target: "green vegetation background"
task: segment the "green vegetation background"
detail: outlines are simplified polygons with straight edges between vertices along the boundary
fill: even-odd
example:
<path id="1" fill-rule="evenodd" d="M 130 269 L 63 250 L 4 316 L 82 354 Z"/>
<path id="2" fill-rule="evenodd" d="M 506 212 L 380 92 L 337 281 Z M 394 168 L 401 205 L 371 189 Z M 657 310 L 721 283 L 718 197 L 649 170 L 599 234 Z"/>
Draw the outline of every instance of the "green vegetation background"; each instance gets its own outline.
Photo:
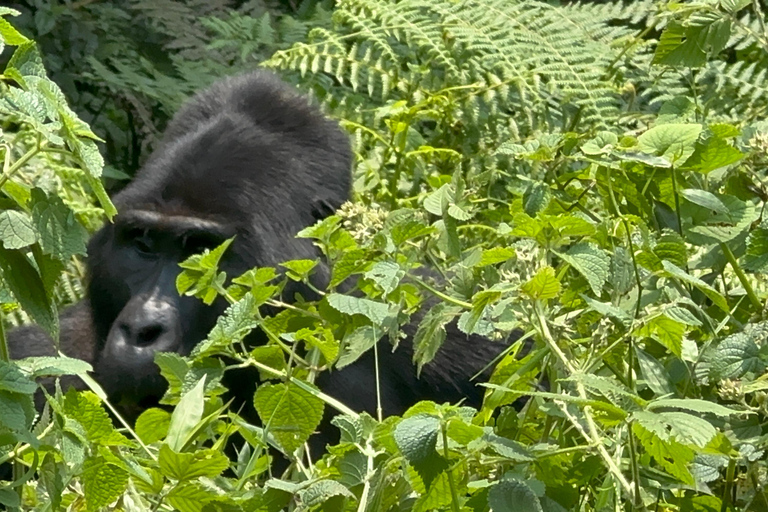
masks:
<path id="1" fill-rule="evenodd" d="M 316 240 L 333 272 L 321 301 L 288 305 L 279 296 L 285 279 L 307 280 L 318 262 L 303 260 L 224 277 L 216 267 L 224 247 L 186 261 L 178 289 L 208 302 L 222 294 L 233 306 L 191 356 L 161 355 L 156 359 L 171 386 L 164 400 L 175 410 L 150 409 L 134 424 L 113 428 L 101 390 L 53 393 L 39 417 L 32 406 L 36 378 L 73 373 L 87 377 L 88 364 L 64 357 L 9 362 L 4 336 L 0 336 L 0 461 L 13 463 L 14 479 L 0 483 L 1 506 L 31 510 L 425 510 L 475 511 L 648 510 L 691 511 L 768 510 L 766 448 L 768 222 L 765 213 L 768 148 L 768 33 L 764 8 L 758 0 L 643 1 L 564 3 L 523 0 L 341 0 L 333 2 L 158 0 L 48 2 L 37 0 L 0 8 L 4 67 L 0 92 L 0 190 L 0 298 L 6 327 L 31 319 L 56 336 L 58 308 L 82 297 L 82 261 L 87 235 L 115 212 L 104 191 L 118 189 L 147 157 L 167 121 L 185 97 L 222 75 L 266 65 L 314 96 L 352 135 L 356 155 L 354 199 L 333 217 L 298 234 Z M 480 411 L 456 404 L 419 403 L 401 418 L 374 418 L 349 409 L 312 385 L 318 371 L 344 367 L 384 338 L 384 343 L 400 344 L 400 329 L 427 297 L 437 300 L 420 323 L 414 342 L 417 367 L 431 362 L 445 338 L 445 323 L 504 342 L 518 329 L 531 344 L 530 352 L 515 342 L 495 364 Z M 220 356 L 260 370 L 265 380 L 253 398 L 262 426 L 249 425 L 223 405 Z M 319 461 L 309 461 L 302 447 L 327 407 L 336 410 L 342 442 Z M 285 474 L 273 474 L 265 445 L 282 450 L 294 464 Z M 255 327 L 267 332 L 271 342 L 250 352 L 239 342 Z M 235 431 L 243 437 L 232 460 L 221 451 Z M 428 282 L 413 271 L 425 264 L 445 277 Z M 355 297 L 336 290 L 340 283 L 357 280 Z M 283 308 L 274 318 L 262 318 L 259 305 Z"/>

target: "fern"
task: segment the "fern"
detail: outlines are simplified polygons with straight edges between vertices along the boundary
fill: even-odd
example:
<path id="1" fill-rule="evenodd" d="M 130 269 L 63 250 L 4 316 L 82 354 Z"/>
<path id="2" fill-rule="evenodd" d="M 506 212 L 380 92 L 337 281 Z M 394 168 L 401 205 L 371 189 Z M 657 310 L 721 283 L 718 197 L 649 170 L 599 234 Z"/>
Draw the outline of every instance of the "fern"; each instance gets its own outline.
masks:
<path id="1" fill-rule="evenodd" d="M 627 19 L 635 12 L 647 11 L 647 2 L 641 2 L 637 11 L 619 3 L 588 9 L 554 7 L 543 2 L 498 0 L 492 1 L 466 0 L 460 2 L 413 0 L 396 3 L 384 0 L 342 0 L 334 13 L 334 31 L 311 31 L 308 42 L 275 54 L 265 65 L 307 73 L 321 71 L 356 92 L 363 91 L 381 103 L 414 95 L 435 94 L 447 87 L 466 91 L 460 97 L 463 118 L 475 121 L 505 116 L 503 112 L 514 112 L 518 123 L 524 119 L 524 130 L 529 132 L 543 125 L 561 124 L 578 113 L 580 123 L 597 126 L 608 124 L 617 118 L 621 101 L 615 84 L 603 71 L 618 52 L 611 43 L 632 33 L 626 26 L 611 26 L 608 22 L 616 18 Z"/>

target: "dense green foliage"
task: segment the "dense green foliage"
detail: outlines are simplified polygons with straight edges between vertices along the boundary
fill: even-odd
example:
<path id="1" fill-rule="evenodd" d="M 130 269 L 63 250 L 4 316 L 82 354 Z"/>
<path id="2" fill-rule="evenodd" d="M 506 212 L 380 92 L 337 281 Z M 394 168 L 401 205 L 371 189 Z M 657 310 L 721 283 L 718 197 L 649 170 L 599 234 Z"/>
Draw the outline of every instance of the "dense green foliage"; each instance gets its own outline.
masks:
<path id="1" fill-rule="evenodd" d="M 239 50 L 238 58 L 278 49 L 265 63 L 315 94 L 353 135 L 356 155 L 354 200 L 332 217 L 297 234 L 315 240 L 333 273 L 320 301 L 286 304 L 280 294 L 286 280 L 307 281 L 319 262 L 303 260 L 226 277 L 216 267 L 226 245 L 184 262 L 178 290 L 210 302 L 221 294 L 232 305 L 190 357 L 161 353 L 156 359 L 171 387 L 163 401 L 175 410 L 147 410 L 133 427 L 113 428 L 99 391 L 55 393 L 35 424 L 31 403 L 35 376 L 85 372 L 85 365 L 62 357 L 0 364 L 0 459 L 15 459 L 16 481 L 0 483 L 0 503 L 27 509 L 230 510 L 606 511 L 611 510 L 768 511 L 766 368 L 768 364 L 766 187 L 768 32 L 759 1 L 730 0 L 671 3 L 659 1 L 557 6 L 530 0 L 339 0 L 331 17 L 317 22 L 296 45 L 249 46 L 251 16 L 240 12 L 205 22 L 219 34 L 210 45 Z M 54 275 L 81 247 L 85 230 L 66 217 L 92 228 L 95 210 L 84 191 L 101 192 L 91 134 L 43 74 L 34 46 L 3 20 L 0 33 L 6 44 L 18 46 L 2 78 L 3 211 L 0 218 L 5 305 L 16 303 L 54 333 Z M 428 296 L 437 299 L 420 324 L 415 339 L 415 365 L 429 364 L 445 339 L 445 324 L 457 318 L 460 329 L 507 343 L 512 332 L 525 333 L 495 364 L 481 409 L 422 401 L 401 417 L 377 418 L 351 410 L 312 385 L 319 372 L 346 366 L 365 352 L 403 343 L 401 329 Z M 256 366 L 264 377 L 253 398 L 262 426 L 249 425 L 222 402 L 223 355 L 231 366 Z M 327 408 L 335 409 L 342 442 L 317 461 L 308 459 L 302 448 Z M 293 463 L 284 476 L 272 473 L 266 445 L 280 448 Z M 263 329 L 270 342 L 249 351 L 241 342 L 252 329 Z M 235 431 L 245 439 L 232 461 L 221 450 Z M 177 81 L 178 75 L 146 78 L 142 90 Z M 432 283 L 413 271 L 426 264 L 445 277 Z M 263 304 L 282 309 L 275 317 L 262 317 Z M 116 77 L 114 87 L 136 87 Z"/>

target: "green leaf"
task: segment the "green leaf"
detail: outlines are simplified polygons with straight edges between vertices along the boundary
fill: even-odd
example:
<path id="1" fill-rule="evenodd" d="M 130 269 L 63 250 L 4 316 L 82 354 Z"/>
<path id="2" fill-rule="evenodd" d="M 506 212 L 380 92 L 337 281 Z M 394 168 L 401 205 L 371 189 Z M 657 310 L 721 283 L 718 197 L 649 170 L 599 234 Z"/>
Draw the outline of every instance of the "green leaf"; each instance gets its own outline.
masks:
<path id="1" fill-rule="evenodd" d="M 31 395 L 21 395 L 4 391 L 0 391 L 0 426 L 15 432 L 25 432 L 30 428 L 35 415 L 34 403 Z"/>
<path id="2" fill-rule="evenodd" d="M 7 20 L 0 18 L 0 42 L 12 46 L 18 46 L 29 41 L 26 37 L 16 30 Z M 18 11 L 16 11 L 16 15 L 18 15 Z"/>
<path id="3" fill-rule="evenodd" d="M 679 192 L 689 201 L 703 207 L 711 210 L 716 213 L 720 213 L 725 215 L 729 215 L 729 210 L 718 197 L 711 193 L 700 189 L 684 189 Z"/>
<path id="4" fill-rule="evenodd" d="M 744 155 L 741 151 L 727 142 L 724 138 L 713 136 L 697 144 L 696 149 L 692 156 L 686 162 L 684 168 L 694 170 L 706 174 L 716 170 L 736 163 L 742 160 Z"/>
<path id="5" fill-rule="evenodd" d="M 389 306 L 386 304 L 362 298 L 334 293 L 326 295 L 326 299 L 329 305 L 338 311 L 345 314 L 352 315 L 360 314 L 366 317 L 376 325 L 382 325 L 389 312 Z"/>
<path id="6" fill-rule="evenodd" d="M 83 375 L 94 370 L 88 362 L 64 356 L 59 357 L 43 356 L 41 357 L 30 357 L 15 362 L 29 373 L 33 379 L 41 377 L 56 377 L 64 375 Z"/>
<path id="7" fill-rule="evenodd" d="M 637 357 L 638 364 L 640 368 L 643 378 L 652 391 L 658 395 L 665 395 L 674 393 L 674 388 L 671 382 L 671 379 L 666 369 L 660 361 L 638 347 L 634 346 Z"/>
<path id="8" fill-rule="evenodd" d="M 747 324 L 742 332 L 736 333 L 727 337 L 705 354 L 705 358 L 710 364 L 711 375 L 717 380 L 729 378 L 740 378 L 749 372 L 760 375 L 765 371 L 766 364 L 761 354 L 760 348 L 768 337 L 768 322 L 763 322 L 756 324 Z"/>
<path id="9" fill-rule="evenodd" d="M 164 443 L 160 449 L 158 462 L 160 470 L 163 475 L 181 482 L 201 477 L 215 478 L 229 467 L 229 460 L 222 452 L 212 449 L 199 450 L 192 453 L 177 453 Z"/>
<path id="10" fill-rule="evenodd" d="M 573 245 L 566 253 L 554 252 L 585 277 L 589 283 L 594 294 L 599 297 L 602 292 L 602 288 L 610 274 L 610 257 L 603 251 L 595 245 L 587 242 L 584 242 Z"/>
<path id="11" fill-rule="evenodd" d="M 639 147 L 643 152 L 663 157 L 673 164 L 685 162 L 695 150 L 696 142 L 702 129 L 700 124 L 664 124 L 655 126 L 638 137 Z"/>
<path id="12" fill-rule="evenodd" d="M 112 421 L 102 405 L 101 401 L 97 395 L 89 391 L 76 392 L 74 388 L 70 388 L 66 394 L 63 404 L 63 411 L 65 415 L 77 421 L 83 428 L 89 442 L 113 445 L 128 444 L 127 439 L 114 429 Z"/>
<path id="13" fill-rule="evenodd" d="M 0 248 L 0 267 L 3 279 L 10 289 L 16 299 L 35 322 L 51 335 L 54 339 L 58 339 L 59 329 L 58 315 L 54 304 L 50 302 L 43 282 L 39 273 L 31 264 L 25 255 L 17 251 Z"/>
<path id="14" fill-rule="evenodd" d="M 188 442 L 188 438 L 202 418 L 204 405 L 204 399 L 205 377 L 202 377 L 190 391 L 183 395 L 171 416 L 166 442 L 171 449 L 175 451 L 181 451 Z"/>
<path id="15" fill-rule="evenodd" d="M 662 263 L 664 270 L 673 277 L 677 278 L 683 282 L 690 284 L 697 288 L 713 302 L 717 306 L 725 312 L 729 314 L 729 310 L 727 302 L 723 296 L 716 290 L 700 279 L 690 275 L 680 268 L 666 260 L 665 259 Z"/>
<path id="16" fill-rule="evenodd" d="M 581 148 L 582 152 L 587 155 L 597 155 L 609 153 L 618 143 L 618 136 L 612 132 L 602 131 L 597 134 L 597 136 L 583 144 Z"/>
<path id="17" fill-rule="evenodd" d="M 679 358 L 682 358 L 682 339 L 685 332 L 685 325 L 665 316 L 657 316 L 645 320 L 645 324 L 634 331 L 636 335 L 650 337 L 659 342 Z"/>
<path id="18" fill-rule="evenodd" d="M 0 241 L 6 249 L 18 249 L 32 245 L 37 241 L 37 234 L 33 225 L 31 217 L 26 213 L 13 210 L 5 210 L 0 213 Z"/>
<path id="19" fill-rule="evenodd" d="M 535 300 L 542 299 L 548 299 L 557 297 L 560 292 L 560 283 L 556 278 L 554 268 L 547 266 L 540 269 L 534 277 L 521 286 L 521 290 Z"/>
<path id="20" fill-rule="evenodd" d="M 58 196 L 48 196 L 41 190 L 36 188 L 32 190 L 32 214 L 35 225 L 40 238 L 40 245 L 44 254 L 48 254 L 60 260 L 65 261 L 78 254 L 85 254 L 88 234 L 84 227 L 78 222 L 73 211 Z"/>
<path id="21" fill-rule="evenodd" d="M 724 418 L 736 414 L 740 414 L 741 412 L 724 406 L 717 403 L 704 400 L 691 398 L 679 399 L 668 398 L 655 400 L 648 404 L 648 410 L 652 410 L 666 408 L 672 408 L 681 409 L 702 414 L 712 414 L 716 416 Z"/>
<path id="22" fill-rule="evenodd" d="M 417 464 L 429 458 L 436 453 L 435 449 L 440 428 L 440 421 L 437 417 L 422 413 L 403 419 L 397 426 L 394 431 L 394 438 L 398 447 L 408 461 L 412 464 Z"/>
<path id="23" fill-rule="evenodd" d="M 365 272 L 364 276 L 369 279 L 373 280 L 384 292 L 385 296 L 392 292 L 398 285 L 400 281 L 405 275 L 405 271 L 397 263 L 390 261 L 381 261 L 375 263 L 371 269 Z"/>
<path id="24" fill-rule="evenodd" d="M 299 260 L 292 260 L 281 263 L 280 265 L 288 270 L 287 276 L 294 281 L 302 281 L 308 278 L 312 271 L 318 264 L 318 260 L 312 260 L 303 259 Z"/>
<path id="25" fill-rule="evenodd" d="M 536 217 L 536 215 L 547 207 L 551 198 L 551 191 L 548 184 L 540 182 L 532 182 L 523 194 L 523 208 L 526 214 L 532 217 Z"/>
<path id="26" fill-rule="evenodd" d="M 0 389 L 14 393 L 26 394 L 31 395 L 37 390 L 37 384 L 21 372 L 15 364 L 0 360 Z"/>
<path id="27" fill-rule="evenodd" d="M 506 479 L 499 482 L 488 491 L 488 504 L 493 512 L 544 512 L 538 498 L 531 488 L 525 482 L 515 479 Z"/>
<path id="28" fill-rule="evenodd" d="M 481 267 L 505 262 L 515 256 L 515 252 L 513 248 L 496 247 L 490 248 L 492 249 L 483 250 L 481 258 L 479 262 L 474 265 L 477 267 Z"/>
<path id="29" fill-rule="evenodd" d="M 82 479 L 87 509 L 91 511 L 99 509 L 113 503 L 124 491 L 128 481 L 128 473 L 120 466 L 101 457 L 92 457 L 87 459 L 83 465 Z"/>
<path id="30" fill-rule="evenodd" d="M 178 486 L 173 487 L 168 493 L 166 497 L 167 502 L 173 507 L 180 512 L 201 512 L 205 505 L 215 499 L 216 495 L 206 490 L 196 483 L 189 482 Z"/>
<path id="31" fill-rule="evenodd" d="M 746 254 L 744 258 L 743 269 L 757 273 L 763 273 L 768 272 L 768 229 L 763 228 L 759 228 L 751 231 L 747 239 L 747 247 Z"/>
<path id="32" fill-rule="evenodd" d="M 670 442 L 666 442 L 653 432 L 645 428 L 638 421 L 632 424 L 632 430 L 634 434 L 640 442 L 646 452 L 655 459 L 657 463 L 663 467 L 665 471 L 683 483 L 690 485 L 694 485 L 694 480 L 687 466 L 693 460 L 694 454 L 693 450 L 675 441 Z"/>
<path id="33" fill-rule="evenodd" d="M 259 324 L 253 316 L 256 310 L 253 295 L 248 293 L 241 299 L 228 307 L 222 316 L 217 319 L 216 324 L 207 337 L 192 350 L 192 357 L 206 357 L 219 352 L 225 352 L 228 347 L 243 340 Z"/>
<path id="34" fill-rule="evenodd" d="M 302 506 L 307 508 L 323 504 L 328 500 L 337 496 L 343 496 L 347 498 L 355 499 L 355 495 L 341 483 L 333 480 L 323 479 L 310 484 L 309 487 L 299 492 Z"/>
<path id="35" fill-rule="evenodd" d="M 461 308 L 450 306 L 445 303 L 438 303 L 427 312 L 421 321 L 413 339 L 414 352 L 413 356 L 413 360 L 417 365 L 417 375 L 421 373 L 422 367 L 432 361 L 446 338 L 446 334 L 445 325 L 455 318 L 461 312 Z"/>
<path id="36" fill-rule="evenodd" d="M 273 435 L 288 454 L 292 453 L 306 441 L 319 424 L 322 418 L 324 409 L 324 403 L 322 399 L 291 382 L 274 384 L 267 383 L 259 386 L 254 397 L 254 405 L 266 429 Z M 317 389 L 312 385 L 307 383 L 313 389 Z"/>
<path id="37" fill-rule="evenodd" d="M 135 431 L 139 438 L 146 444 L 150 444 L 160 440 L 166 437 L 170 426 L 171 414 L 167 411 L 157 408 L 149 408 L 142 413 L 136 421 L 135 427 Z"/>
<path id="38" fill-rule="evenodd" d="M 653 59 L 653 64 L 658 65 L 693 67 L 700 67 L 706 64 L 709 55 L 714 55 L 720 52 L 729 40 L 731 32 L 731 24 L 729 19 L 718 13 L 708 13 L 695 15 L 685 24 L 675 21 L 670 22 L 661 34 Z"/>
<path id="39" fill-rule="evenodd" d="M 384 333 L 383 331 L 371 326 L 363 326 L 358 328 L 344 337 L 341 347 L 340 355 L 335 365 L 338 370 L 354 362 L 375 345 Z"/>

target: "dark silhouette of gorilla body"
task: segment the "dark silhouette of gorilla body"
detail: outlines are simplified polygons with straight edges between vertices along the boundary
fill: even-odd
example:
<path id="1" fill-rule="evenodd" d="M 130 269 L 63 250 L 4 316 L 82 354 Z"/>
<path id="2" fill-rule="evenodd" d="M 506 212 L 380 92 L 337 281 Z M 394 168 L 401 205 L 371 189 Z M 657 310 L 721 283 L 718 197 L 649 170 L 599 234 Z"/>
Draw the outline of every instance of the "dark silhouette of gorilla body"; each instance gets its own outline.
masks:
<path id="1" fill-rule="evenodd" d="M 157 402 L 167 387 L 154 362 L 155 351 L 169 351 L 186 354 L 209 333 L 226 304 L 205 305 L 196 298 L 178 296 L 175 285 L 180 260 L 236 236 L 220 266 L 231 277 L 257 266 L 274 266 L 289 259 L 318 258 L 318 251 L 309 240 L 294 238 L 297 231 L 327 216 L 349 198 L 352 151 L 346 134 L 281 80 L 265 71 L 222 80 L 189 101 L 172 119 L 160 147 L 125 189 L 113 198 L 120 214 L 93 236 L 88 248 L 88 298 L 64 312 L 61 319 L 61 348 L 66 354 L 94 363 L 95 376 L 115 403 L 121 404 L 130 417 Z M 419 379 L 411 362 L 413 350 L 409 339 L 394 353 L 387 347 L 379 351 L 380 385 L 384 414 L 399 414 L 418 400 L 457 401 L 465 397 L 470 405 L 480 405 L 481 392 L 469 379 L 505 347 L 478 336 L 468 337 L 449 325 L 447 340 L 434 362 L 424 368 Z M 317 385 L 352 408 L 374 414 L 377 405 L 373 355 L 371 351 L 343 370 L 322 373 Z M 24 327 L 9 333 L 12 358 L 53 354 L 52 340 L 38 327 Z M 242 393 L 242 402 L 250 404 L 258 374 L 232 374 L 229 384 L 234 394 Z M 285 300 L 292 298 L 298 289 L 284 291 Z M 63 383 L 83 387 L 78 378 Z M 412 337 L 413 325 L 405 329 Z"/>

